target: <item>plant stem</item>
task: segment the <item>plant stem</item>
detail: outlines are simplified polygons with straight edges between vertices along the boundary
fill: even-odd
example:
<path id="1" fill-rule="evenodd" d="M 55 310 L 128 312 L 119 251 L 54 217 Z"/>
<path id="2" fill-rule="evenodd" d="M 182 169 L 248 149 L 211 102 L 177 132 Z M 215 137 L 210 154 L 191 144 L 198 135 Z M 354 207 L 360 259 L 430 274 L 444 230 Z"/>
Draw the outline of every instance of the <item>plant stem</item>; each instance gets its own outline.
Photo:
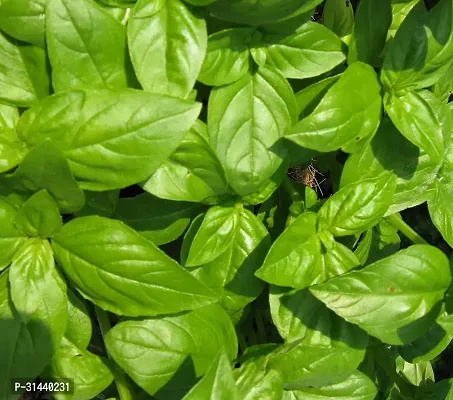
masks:
<path id="1" fill-rule="evenodd" d="M 282 183 L 283 188 L 285 189 L 291 198 L 292 201 L 295 202 L 302 200 L 302 198 L 300 194 L 289 177 L 285 177 L 285 178 Z"/>
<path id="2" fill-rule="evenodd" d="M 113 364 L 112 373 L 114 376 L 120 400 L 132 400 L 133 398 L 131 391 L 128 384 L 127 379 L 125 375 L 114 362 L 107 353 L 108 358 L 112 361 Z M 102 336 L 105 342 L 105 336 L 107 332 L 111 329 L 111 325 L 108 316 L 106 312 L 97 306 L 95 306 L 95 310 L 96 314 L 99 324 Z"/>
<path id="3" fill-rule="evenodd" d="M 405 236 L 415 244 L 430 244 L 424 239 L 414 230 L 405 222 L 399 217 L 397 213 L 386 217 L 386 221 L 401 232 Z"/>

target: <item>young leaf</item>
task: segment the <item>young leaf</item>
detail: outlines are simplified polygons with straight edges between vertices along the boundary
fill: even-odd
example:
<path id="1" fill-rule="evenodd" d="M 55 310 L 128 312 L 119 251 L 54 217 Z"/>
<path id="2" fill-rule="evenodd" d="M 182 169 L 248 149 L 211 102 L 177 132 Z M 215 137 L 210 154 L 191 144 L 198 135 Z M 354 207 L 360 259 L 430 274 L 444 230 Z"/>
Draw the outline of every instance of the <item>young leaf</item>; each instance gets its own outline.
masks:
<path id="1" fill-rule="evenodd" d="M 435 305 L 441 301 L 451 281 L 449 265 L 446 256 L 437 248 L 426 245 L 415 245 L 400 251 L 394 255 L 378 261 L 358 271 L 353 271 L 310 289 L 314 295 L 336 313 L 349 322 L 356 324 L 370 334 L 389 344 L 405 344 L 415 340 L 425 334 L 437 316 Z M 385 276 L 385 284 L 381 281 Z"/>
<path id="2" fill-rule="evenodd" d="M 60 209 L 61 213 L 72 213 L 79 210 L 83 207 L 85 200 L 84 192 L 80 189 L 71 172 L 68 164 L 64 156 L 51 142 L 46 140 L 40 144 L 35 146 L 25 157 L 14 173 L 5 178 L 5 183 L 19 193 L 23 193 L 32 194 L 42 189 L 46 189 L 57 203 Z"/>
<path id="3" fill-rule="evenodd" d="M 75 219 L 66 224 L 51 241 L 58 263 L 83 296 L 104 309 L 120 315 L 135 316 L 152 316 L 179 312 L 194 309 L 214 302 L 216 298 L 212 292 L 180 267 L 176 262 L 167 256 L 152 243 L 120 221 L 94 216 L 88 216 Z"/>
<path id="4" fill-rule="evenodd" d="M 214 17 L 223 20 L 249 25 L 262 25 L 271 23 L 299 15 L 316 7 L 323 0 L 289 0 L 282 3 L 278 0 L 273 0 L 262 2 L 257 2 L 254 0 L 218 0 L 208 8 Z"/>
<path id="5" fill-rule="evenodd" d="M 392 173 L 389 172 L 380 174 L 377 178 L 372 178 L 364 179 L 356 183 L 345 186 L 326 201 L 318 213 L 319 224 L 318 230 L 328 230 L 335 236 L 345 236 L 363 232 L 372 227 L 384 216 L 390 204 L 396 185 L 396 178 Z"/>
<path id="6" fill-rule="evenodd" d="M 317 267 L 320 265 L 321 249 L 321 244 L 319 239 L 316 235 L 317 218 L 316 214 L 310 212 L 306 212 L 302 214 L 290 225 L 284 231 L 273 244 L 262 266 L 255 274 L 258 277 L 267 282 L 282 286 L 297 287 L 302 287 L 310 285 L 315 281 L 320 271 Z"/>
<path id="7" fill-rule="evenodd" d="M 349 66 L 339 79 L 327 92 L 311 114 L 300 121 L 285 138 L 292 141 L 302 147 L 325 152 L 335 151 L 341 148 L 349 152 L 360 143 L 370 140 L 378 128 L 381 114 L 381 105 L 380 86 L 375 73 L 371 66 L 360 62 L 356 62 Z M 348 102 L 344 101 L 344 95 L 348 95 Z"/>
<path id="8" fill-rule="evenodd" d="M 127 28 L 129 50 L 136 74 L 143 88 L 148 91 L 186 98 L 192 90 L 201 68 L 206 51 L 207 43 L 207 34 L 205 21 L 193 12 L 179 0 L 139 0 L 133 9 Z"/>
<path id="9" fill-rule="evenodd" d="M 15 227 L 15 223 L 17 212 L 15 208 L 3 198 L 0 198 L 0 271 L 8 266 L 17 250 L 23 245 L 26 239 Z"/>
<path id="10" fill-rule="evenodd" d="M 143 193 L 133 198 L 121 198 L 118 203 L 114 213 L 114 217 L 124 222 L 134 229 L 143 236 L 157 245 L 161 245 L 171 242 L 181 236 L 189 224 L 191 219 L 198 207 L 192 203 L 179 202 L 160 199 L 147 193 Z"/>
<path id="11" fill-rule="evenodd" d="M 105 12 L 93 0 L 51 0 L 46 8 L 46 32 L 47 46 L 52 67 L 52 83 L 56 92 L 72 89 L 117 88 L 127 88 L 127 79 L 125 67 L 126 43 L 126 28 Z"/>
<path id="12" fill-rule="evenodd" d="M 229 84 L 238 80 L 248 72 L 249 66 L 249 50 L 247 44 L 251 39 L 254 32 L 254 28 L 232 28 L 211 34 L 208 38 L 207 52 L 202 65 L 198 80 L 206 85 L 215 86 L 219 86 Z"/>
<path id="13" fill-rule="evenodd" d="M 386 215 L 390 215 L 422 203 L 429 198 L 429 189 L 436 177 L 441 165 L 433 160 L 425 153 L 406 139 L 395 127 L 389 119 L 384 119 L 381 124 L 377 133 L 369 145 L 365 146 L 362 150 L 349 156 L 344 167 L 341 177 L 341 187 L 369 178 L 373 178 L 386 171 L 392 170 L 397 177 L 395 193 Z"/>
<path id="14" fill-rule="evenodd" d="M 230 313 L 240 310 L 260 295 L 264 287 L 264 283 L 253 274 L 262 263 L 270 247 L 270 242 L 267 230 L 258 218 L 248 210 L 242 209 L 239 214 L 237 224 L 231 244 L 221 255 L 211 262 L 195 270 L 191 273 L 208 287 L 217 289 L 221 294 L 221 305 Z"/>
<path id="15" fill-rule="evenodd" d="M 56 269 L 51 247 L 47 240 L 33 239 L 28 240 L 17 252 L 12 261 L 9 274 L 9 278 L 12 301 L 23 322 L 27 324 L 31 319 L 38 317 L 42 323 L 46 323 L 54 341 L 52 347 L 57 348 L 66 329 L 67 319 L 67 302 L 66 287 Z"/>
<path id="16" fill-rule="evenodd" d="M 238 81 L 232 84 L 213 89 L 210 94 L 208 108 L 208 124 L 210 143 L 224 168 L 228 182 L 239 195 L 244 196 L 258 192 L 281 165 L 284 155 L 279 154 L 278 150 L 271 147 L 282 137 L 287 134 L 297 117 L 295 98 L 291 88 L 285 78 L 276 70 L 261 66 L 255 73 L 246 75 Z"/>
<path id="17" fill-rule="evenodd" d="M 392 19 L 391 0 L 382 0 L 379 2 L 372 0 L 362 0 L 359 4 L 356 13 L 352 37 L 349 44 L 348 61 L 348 65 L 358 60 L 374 66 L 381 66 L 381 54 L 384 48 L 386 41 L 387 31 L 391 24 Z"/>
<path id="18" fill-rule="evenodd" d="M 332 31 L 340 37 L 348 36 L 352 31 L 354 23 L 354 13 L 353 8 L 350 2 L 346 0 L 326 0 L 323 11 L 322 18 L 323 25 Z"/>
<path id="19" fill-rule="evenodd" d="M 341 400 L 345 399 L 352 400 L 374 400 L 378 392 L 374 382 L 364 374 L 359 371 L 355 371 L 345 380 L 339 383 L 319 388 L 306 388 L 298 390 L 286 391 L 282 400 L 333 400 L 337 399 Z"/>
<path id="20" fill-rule="evenodd" d="M 43 48 L 45 47 L 45 33 L 44 20 L 45 8 L 48 0 L 5 0 L 1 2 L 0 11 L 0 29 L 9 35 L 19 40 L 30 43 Z"/>
<path id="21" fill-rule="evenodd" d="M 192 267 L 201 265 L 213 261 L 229 248 L 233 241 L 237 227 L 240 209 L 236 206 L 229 206 L 225 207 L 219 206 L 209 208 L 205 216 L 201 225 L 190 244 L 189 250 L 185 264 L 186 267 Z"/>
<path id="22" fill-rule="evenodd" d="M 19 210 L 17 214 L 15 224 L 17 228 L 27 236 L 39 236 L 43 238 L 51 237 L 62 225 L 62 219 L 57 205 L 53 199 L 45 189 L 38 192 L 25 202 L 23 206 Z"/>
<path id="23" fill-rule="evenodd" d="M 83 189 L 98 191 L 111 190 L 134 184 L 147 178 L 159 168 L 162 163 L 174 150 L 195 121 L 200 111 L 200 104 L 165 96 L 131 89 L 120 91 L 101 90 L 89 91 L 80 90 L 65 92 L 48 97 L 40 103 L 23 114 L 18 127 L 19 134 L 31 147 L 48 139 L 65 154 L 74 175 Z"/>
<path id="24" fill-rule="evenodd" d="M 187 313 L 155 319 L 132 320 L 119 323 L 108 332 L 105 338 L 105 342 L 108 352 L 117 363 L 123 368 L 134 381 L 148 393 L 153 395 L 173 378 L 178 370 L 178 376 L 186 380 L 203 375 L 217 356 L 219 350 L 223 350 L 230 361 L 236 357 L 237 349 L 237 341 L 234 327 L 226 313 L 218 305 L 211 305 Z"/>
<path id="25" fill-rule="evenodd" d="M 46 62 L 46 55 L 44 50 L 36 46 L 20 43 L 13 39 L 8 38 L 0 31 L 0 51 L 2 54 L 0 61 L 0 101 L 16 105 L 20 107 L 27 107 L 49 94 L 50 80 L 48 74 Z"/>
<path id="26" fill-rule="evenodd" d="M 262 40 L 265 47 L 266 59 L 266 63 L 280 70 L 283 75 L 288 78 L 302 79 L 317 76 L 329 71 L 344 61 L 346 57 L 342 50 L 342 41 L 333 32 L 319 24 L 309 21 L 290 34 L 282 35 L 283 34 L 265 35 Z"/>
<path id="27" fill-rule="evenodd" d="M 386 111 L 392 121 L 400 132 L 411 142 L 422 149 L 429 155 L 434 162 L 439 162 L 443 159 L 445 149 L 442 130 L 442 125 L 433 107 L 430 102 L 441 107 L 442 103 L 430 92 L 425 90 L 420 92 L 408 92 L 399 97 L 386 95 L 384 102 Z"/>
<path id="28" fill-rule="evenodd" d="M 210 204 L 215 203 L 226 194 L 228 186 L 223 169 L 217 157 L 209 145 L 206 125 L 198 120 L 187 134 L 183 138 L 178 147 L 162 165 L 144 184 L 142 188 L 158 197 L 170 200 L 200 202 Z"/>
<path id="29" fill-rule="evenodd" d="M 218 355 L 211 365 L 209 369 L 201 379 L 190 391 L 183 399 L 184 400 L 214 399 L 223 400 L 237 400 L 239 399 L 237 390 L 232 371 L 231 365 L 227 355 L 221 350 Z"/>
<path id="30" fill-rule="evenodd" d="M 73 399 L 89 400 L 94 398 L 111 384 L 113 380 L 113 376 L 103 359 L 87 350 L 82 350 L 69 341 L 64 338 L 62 342 L 65 346 L 58 350 L 52 359 L 48 372 L 52 378 L 67 378 L 69 375 L 74 381 L 74 390 Z M 64 396 L 57 397 L 57 400 L 68 398 L 61 393 L 59 394 Z"/>

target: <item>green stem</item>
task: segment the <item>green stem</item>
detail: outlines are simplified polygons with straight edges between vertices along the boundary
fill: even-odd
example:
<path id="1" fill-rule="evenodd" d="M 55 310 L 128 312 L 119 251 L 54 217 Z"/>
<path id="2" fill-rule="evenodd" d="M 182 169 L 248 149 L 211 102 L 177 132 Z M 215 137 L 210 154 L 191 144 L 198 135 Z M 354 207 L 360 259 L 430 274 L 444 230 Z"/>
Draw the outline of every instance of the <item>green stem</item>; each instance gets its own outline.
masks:
<path id="1" fill-rule="evenodd" d="M 414 230 L 405 222 L 399 217 L 398 213 L 386 217 L 386 221 L 401 232 L 405 236 L 415 244 L 430 244 L 424 239 Z"/>
<path id="2" fill-rule="evenodd" d="M 114 376 L 120 400 L 132 400 L 133 398 L 131 391 L 128 384 L 127 379 L 125 375 L 113 361 L 111 360 L 113 364 L 112 372 Z M 96 314 L 99 324 L 102 336 L 105 342 L 105 336 L 107 332 L 111 329 L 111 325 L 108 316 L 106 312 L 97 306 L 95 306 L 95 310 Z M 107 353 L 108 358 L 110 358 L 109 354 Z"/>
<path id="3" fill-rule="evenodd" d="M 285 189 L 291 198 L 292 201 L 295 202 L 302 200 L 302 198 L 300 194 L 289 177 L 285 177 L 285 178 L 282 183 L 283 188 Z"/>

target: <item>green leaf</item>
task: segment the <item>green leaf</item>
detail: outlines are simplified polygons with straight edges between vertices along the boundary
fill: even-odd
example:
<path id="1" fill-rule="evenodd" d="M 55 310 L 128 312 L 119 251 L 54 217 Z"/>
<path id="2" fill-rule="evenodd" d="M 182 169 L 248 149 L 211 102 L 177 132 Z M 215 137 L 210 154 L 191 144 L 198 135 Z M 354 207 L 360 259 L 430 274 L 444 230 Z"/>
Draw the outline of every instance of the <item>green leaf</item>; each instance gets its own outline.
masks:
<path id="1" fill-rule="evenodd" d="M 114 217 L 124 222 L 134 229 L 143 236 L 157 245 L 165 244 L 173 241 L 182 235 L 188 226 L 192 217 L 197 209 L 197 205 L 189 203 L 172 201 L 160 199 L 147 193 L 143 193 L 133 198 L 121 198 L 115 210 Z"/>
<path id="2" fill-rule="evenodd" d="M 434 323 L 424 336 L 400 348 L 399 352 L 405 361 L 412 363 L 426 362 L 432 360 L 441 354 L 447 347 L 451 341 L 452 336 L 446 333 L 438 323 Z M 438 321 L 447 314 L 444 311 L 438 319 Z"/>
<path id="3" fill-rule="evenodd" d="M 319 221 L 318 230 L 328 230 L 335 236 L 345 236 L 363 232 L 377 224 L 380 219 L 384 216 L 390 204 L 396 185 L 396 178 L 391 172 L 381 173 L 378 177 L 364 179 L 346 186 L 341 189 L 326 201 L 318 213 L 318 217 Z"/>
<path id="4" fill-rule="evenodd" d="M 52 66 L 52 83 L 56 92 L 72 89 L 83 89 L 106 88 L 114 89 L 127 87 L 127 79 L 125 67 L 126 43 L 126 28 L 91 0 L 51 0 L 46 10 L 46 36 L 50 62 Z"/>
<path id="5" fill-rule="evenodd" d="M 144 89 L 148 91 L 186 98 L 192 90 L 201 68 L 206 51 L 207 43 L 207 33 L 205 21 L 196 14 L 179 0 L 138 0 L 133 10 L 127 27 L 129 49 L 133 65 L 139 81 Z"/>
<path id="6" fill-rule="evenodd" d="M 450 68 L 453 52 L 453 3 L 449 0 L 441 0 L 427 13 L 422 1 L 416 4 L 401 25 L 387 50 L 381 75 L 381 80 L 387 89 L 398 92 L 404 90 L 422 89 L 432 85 Z"/>
<path id="7" fill-rule="evenodd" d="M 17 252 L 12 261 L 9 274 L 9 278 L 12 302 L 25 325 L 35 318 L 46 324 L 53 339 L 53 347 L 57 348 L 66 329 L 68 312 L 67 305 L 66 285 L 56 269 L 51 247 L 47 240 L 34 238 L 28 240 Z"/>
<path id="8" fill-rule="evenodd" d="M 195 6 L 203 6 L 208 5 L 218 0 L 185 0 L 186 2 Z"/>
<path id="9" fill-rule="evenodd" d="M 350 152 L 359 145 L 370 140 L 375 133 L 379 125 L 381 112 L 381 105 L 380 86 L 375 73 L 371 66 L 357 62 L 349 66 L 337 82 L 332 85 L 311 114 L 301 120 L 285 138 L 294 142 L 300 146 L 324 152 L 334 151 L 340 149 Z M 348 102 L 344 102 L 345 94 L 348 98 Z"/>
<path id="10" fill-rule="evenodd" d="M 283 3 L 278 0 L 273 0 L 256 2 L 255 0 L 219 0 L 209 7 L 209 10 L 214 17 L 223 20 L 249 25 L 260 25 L 267 24 L 294 17 L 309 11 L 316 7 L 323 0 L 288 0 Z"/>
<path id="11" fill-rule="evenodd" d="M 323 11 L 322 18 L 323 25 L 332 31 L 338 36 L 343 37 L 351 34 L 354 23 L 354 13 L 353 8 L 349 1 L 343 0 L 326 0 Z"/>
<path id="12" fill-rule="evenodd" d="M 113 375 L 102 358 L 86 350 L 82 350 L 74 345 L 69 340 L 63 339 L 64 346 L 53 356 L 49 369 L 50 376 L 53 378 L 67 378 L 69 375 L 74 381 L 74 392 L 73 396 L 67 395 L 59 392 L 57 400 L 70 399 L 89 400 L 94 398 L 111 384 L 113 380 Z"/>
<path id="13" fill-rule="evenodd" d="M 133 7 L 136 2 L 136 0 L 97 0 L 97 1 L 110 7 L 115 7 L 128 8 Z"/>
<path id="14" fill-rule="evenodd" d="M 43 48 L 45 47 L 45 23 L 44 19 L 45 10 L 48 0 L 5 0 L 1 2 L 0 11 L 0 29 L 9 35 L 19 40 L 30 43 Z"/>
<path id="15" fill-rule="evenodd" d="M 341 382 L 353 373 L 365 356 L 365 350 L 369 337 L 358 329 L 341 332 L 344 336 L 335 336 L 340 332 L 334 332 L 332 337 L 324 336 L 321 341 L 316 333 L 299 340 L 281 345 L 270 357 L 267 365 L 269 369 L 277 370 L 282 375 L 285 388 L 291 390 L 312 387 L 322 387 Z"/>
<path id="16" fill-rule="evenodd" d="M 433 223 L 444 239 L 450 246 L 453 246 L 453 214 L 450 206 L 451 201 L 453 178 L 453 147 L 450 143 L 444 162 L 437 176 L 435 183 L 435 192 L 433 197 L 428 202 L 428 206 L 429 214 Z"/>
<path id="17" fill-rule="evenodd" d="M 0 330 L 2 333 L 2 339 L 0 342 L 0 352 L 2 361 L 0 364 L 0 399 L 7 400 L 11 399 L 11 380 L 20 376 L 34 377 L 39 375 L 45 366 L 50 360 L 50 356 L 52 351 L 50 334 L 46 326 L 39 321 L 34 320 L 27 325 L 23 324 L 19 315 L 15 310 L 10 298 L 8 282 L 8 271 L 4 271 L 0 276 Z"/>
<path id="18" fill-rule="evenodd" d="M 3 198 L 0 198 L 0 271 L 8 266 L 17 250 L 23 245 L 26 239 L 15 227 L 15 223 L 17 212 L 15 208 Z"/>
<path id="19" fill-rule="evenodd" d="M 269 235 L 264 225 L 255 215 L 246 209 L 242 209 L 239 213 L 231 244 L 221 255 L 214 260 L 194 270 L 192 274 L 207 286 L 221 293 L 221 305 L 230 313 L 240 310 L 260 295 L 264 287 L 264 283 L 253 274 L 262 263 L 270 247 Z"/>
<path id="20" fill-rule="evenodd" d="M 81 349 L 86 349 L 91 341 L 92 331 L 92 325 L 90 316 L 83 300 L 76 295 L 69 287 L 67 292 L 68 298 L 68 321 L 64 337 L 68 340 L 63 340 L 60 345 L 60 349 L 64 347 L 73 347 L 70 345 L 74 345 Z"/>
<path id="21" fill-rule="evenodd" d="M 78 217 L 82 216 L 95 215 L 106 217 L 111 217 L 115 211 L 119 198 L 120 190 L 113 190 L 111 191 L 95 192 L 89 191 L 85 191 L 85 204 L 83 208 L 79 211 L 73 214 Z"/>
<path id="22" fill-rule="evenodd" d="M 391 255 L 395 253 L 399 250 L 401 241 L 397 230 L 391 225 L 386 222 L 383 218 L 380 223 L 364 233 L 357 247 L 354 252 L 359 259 L 362 266 L 366 263 L 370 264 L 380 259 Z"/>
<path id="23" fill-rule="evenodd" d="M 247 362 L 239 368 L 234 370 L 234 375 L 239 394 L 239 398 L 245 400 L 259 400 L 263 399 L 270 400 L 281 400 L 283 392 L 283 383 L 281 375 L 275 370 L 266 370 L 257 362 L 252 360 Z"/>
<path id="24" fill-rule="evenodd" d="M 442 327 L 447 334 L 453 336 L 453 315 L 451 314 L 442 314 L 437 320 L 436 322 Z"/>
<path id="25" fill-rule="evenodd" d="M 385 109 L 392 121 L 400 132 L 410 141 L 429 155 L 434 162 L 438 162 L 442 160 L 445 148 L 442 129 L 442 123 L 433 107 L 441 107 L 442 103 L 430 92 L 425 90 L 420 92 L 408 92 L 400 97 L 386 95 L 384 99 Z"/>
<path id="26" fill-rule="evenodd" d="M 262 41 L 265 47 L 266 53 L 266 62 L 270 65 L 276 67 L 285 77 L 289 78 L 302 79 L 317 76 L 329 71 L 344 61 L 346 57 L 342 50 L 342 43 L 339 37 L 331 31 L 320 24 L 308 21 L 293 32 L 289 34 L 273 34 L 264 35 Z"/>
<path id="27" fill-rule="evenodd" d="M 392 21 L 387 34 L 387 40 L 388 40 L 394 37 L 396 33 L 400 26 L 407 16 L 411 10 L 420 0 L 391 0 L 392 14 Z"/>
<path id="28" fill-rule="evenodd" d="M 336 75 L 318 81 L 315 83 L 306 87 L 300 91 L 296 93 L 296 99 L 298 107 L 299 115 L 299 119 L 303 119 L 309 115 L 314 111 L 316 107 L 332 86 L 334 84 L 337 82 L 341 75 Z"/>
<path id="29" fill-rule="evenodd" d="M 212 292 L 180 267 L 176 262 L 167 256 L 152 243 L 120 221 L 94 216 L 75 218 L 65 225 L 52 240 L 52 245 L 59 264 L 65 273 L 83 296 L 102 308 L 120 315 L 135 316 L 152 316 L 179 312 L 194 309 L 214 302 L 216 299 Z"/>
<path id="30" fill-rule="evenodd" d="M 17 107 L 6 104 L 0 103 L 0 130 L 8 130 L 6 129 L 14 130 L 19 120 L 19 112 Z"/>
<path id="31" fill-rule="evenodd" d="M 359 261 L 351 251 L 341 244 L 333 241 L 333 237 L 330 234 L 331 247 L 326 249 L 323 236 L 329 235 L 327 231 L 316 235 L 317 218 L 315 213 L 305 212 L 289 225 L 273 244 L 261 268 L 256 272 L 257 276 L 266 281 L 275 285 L 302 288 L 316 283 L 320 283 L 335 276 L 346 272 L 359 265 Z"/>
<path id="32" fill-rule="evenodd" d="M 171 384 L 176 372 L 178 379 L 189 383 L 206 372 L 220 350 L 224 350 L 229 361 L 236 357 L 237 349 L 237 341 L 234 328 L 227 314 L 218 305 L 211 305 L 187 313 L 155 319 L 133 320 L 119 323 L 108 332 L 105 338 L 107 350 L 112 357 L 128 374 L 134 381 L 148 393 L 153 395 L 167 383 Z"/>
<path id="33" fill-rule="evenodd" d="M 45 189 L 38 192 L 25 202 L 19 210 L 17 214 L 15 223 L 18 230 L 24 233 L 25 236 L 38 236 L 44 238 L 50 237 L 62 226 L 62 219 L 57 205 L 53 199 Z"/>
<path id="34" fill-rule="evenodd" d="M 244 196 L 258 192 L 269 179 L 278 169 L 282 163 L 284 155 L 272 147 L 282 137 L 287 134 L 297 117 L 295 98 L 291 88 L 285 78 L 276 70 L 261 66 L 255 73 L 246 75 L 236 82 L 228 85 L 212 89 L 209 99 L 208 110 L 208 126 L 210 143 L 224 168 L 228 182 L 239 195 Z"/>
<path id="35" fill-rule="evenodd" d="M 50 80 L 48 74 L 46 62 L 46 55 L 44 50 L 36 46 L 20 43 L 13 39 L 8 38 L 0 31 L 0 50 L 2 54 L 0 61 L 0 101 L 19 106 L 20 107 L 27 107 L 49 94 Z"/>
<path id="36" fill-rule="evenodd" d="M 182 400 L 216 399 L 217 400 L 236 400 L 239 398 L 233 375 L 231 365 L 227 355 L 222 350 L 212 363 L 209 369 L 197 384 L 196 384 Z"/>
<path id="37" fill-rule="evenodd" d="M 349 156 L 344 167 L 341 177 L 341 187 L 369 178 L 373 178 L 386 171 L 392 170 L 396 176 L 396 187 L 391 204 L 386 214 L 387 216 L 422 203 L 428 199 L 430 195 L 429 189 L 435 179 L 442 164 L 434 161 L 425 153 L 406 139 L 395 127 L 389 119 L 384 119 L 377 133 L 369 145 L 365 147 L 360 151 Z"/>
<path id="38" fill-rule="evenodd" d="M 453 84 L 453 67 L 450 67 L 445 73 L 430 89 L 437 98 L 442 102 L 447 104 L 450 96 L 452 92 Z"/>
<path id="39" fill-rule="evenodd" d="M 254 275 L 270 283 L 282 286 L 299 287 L 308 286 L 318 279 L 319 269 L 316 267 L 320 265 L 321 242 L 316 235 L 317 218 L 316 214 L 309 212 L 305 212 L 298 217 L 295 221 L 288 226 L 272 245 L 261 268 Z"/>
<path id="40" fill-rule="evenodd" d="M 208 38 L 207 52 L 202 65 L 198 80 L 206 85 L 215 86 L 225 85 L 237 81 L 248 72 L 249 66 L 249 53 L 248 44 L 251 39 L 254 32 L 254 28 L 232 28 L 211 34 Z"/>
<path id="41" fill-rule="evenodd" d="M 207 127 L 199 119 L 184 137 L 177 148 L 153 175 L 143 184 L 143 189 L 158 197 L 170 200 L 200 202 L 210 204 L 215 203 L 226 194 L 228 186 L 222 166 L 207 141 Z"/>
<path id="42" fill-rule="evenodd" d="M 373 381 L 364 374 L 359 371 L 356 371 L 342 382 L 320 388 L 305 388 L 301 390 L 286 391 L 282 400 L 333 400 L 337 399 L 346 400 L 375 400 L 377 393 L 377 389 Z"/>
<path id="43" fill-rule="evenodd" d="M 196 233 L 191 243 L 185 264 L 186 267 L 192 267 L 201 265 L 213 261 L 229 248 L 232 244 L 237 227 L 239 217 L 240 207 L 236 206 L 216 206 L 209 209 L 206 214 L 200 227 Z"/>
<path id="44" fill-rule="evenodd" d="M 98 191 L 118 189 L 146 179 L 159 168 L 162 163 L 174 150 L 195 121 L 200 111 L 199 104 L 162 95 L 129 89 L 121 91 L 99 90 L 89 91 L 77 90 L 54 95 L 46 98 L 39 104 L 29 109 L 22 115 L 18 128 L 19 135 L 31 146 L 41 143 L 47 139 L 65 155 L 68 160 L 71 170 L 83 189 Z"/>
<path id="45" fill-rule="evenodd" d="M 67 162 L 63 154 L 51 142 L 46 140 L 32 149 L 25 157 L 14 173 L 6 177 L 5 182 L 11 189 L 21 193 L 32 194 L 42 189 L 46 189 L 57 203 L 60 209 L 61 213 L 72 213 L 79 210 L 83 207 L 85 200 L 85 196 L 75 180 Z"/>
<path id="46" fill-rule="evenodd" d="M 445 292 L 451 281 L 449 265 L 446 256 L 439 249 L 426 245 L 414 245 L 391 256 L 376 262 L 358 271 L 353 271 L 310 289 L 313 294 L 335 312 L 349 322 L 357 324 L 371 335 L 376 337 L 385 343 L 394 344 L 406 344 L 424 335 L 438 314 L 434 315 L 436 308 L 436 304 L 442 300 Z M 381 281 L 385 276 L 385 284 Z"/>
<path id="47" fill-rule="evenodd" d="M 17 135 L 14 130 L 8 127 L 3 127 L 0 125 L 0 173 L 8 171 L 20 164 L 27 152 L 26 148 L 24 143 L 18 139 Z M 0 124 L 3 122 L 1 120 L 2 118 L 0 114 Z"/>
<path id="48" fill-rule="evenodd" d="M 380 66 L 382 62 L 381 57 L 386 41 L 387 31 L 391 24 L 392 18 L 391 0 L 384 0 L 377 2 L 373 0 L 362 0 L 359 4 L 356 13 L 354 26 L 351 40 L 349 44 L 348 61 L 348 65 L 358 60 L 374 66 Z"/>

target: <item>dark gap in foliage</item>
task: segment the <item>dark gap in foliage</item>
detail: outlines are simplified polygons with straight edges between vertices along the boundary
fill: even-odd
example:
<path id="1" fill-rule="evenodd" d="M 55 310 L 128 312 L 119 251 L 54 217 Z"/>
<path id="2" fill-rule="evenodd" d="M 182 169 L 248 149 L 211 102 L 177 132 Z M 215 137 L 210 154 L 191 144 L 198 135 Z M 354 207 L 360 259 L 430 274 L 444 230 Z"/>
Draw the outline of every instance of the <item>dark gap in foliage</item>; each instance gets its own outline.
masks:
<path id="1" fill-rule="evenodd" d="M 401 213 L 404 220 L 420 235 L 430 244 L 437 247 L 445 253 L 450 258 L 452 254 L 452 250 L 432 222 L 428 210 L 427 203 L 420 204 L 421 205 L 404 210 Z M 401 234 L 401 247 L 404 248 L 411 246 L 413 243 Z"/>
<path id="2" fill-rule="evenodd" d="M 131 186 L 130 186 L 120 190 L 120 194 L 119 197 L 122 198 L 130 198 L 146 192 L 138 185 L 133 185 Z"/>

